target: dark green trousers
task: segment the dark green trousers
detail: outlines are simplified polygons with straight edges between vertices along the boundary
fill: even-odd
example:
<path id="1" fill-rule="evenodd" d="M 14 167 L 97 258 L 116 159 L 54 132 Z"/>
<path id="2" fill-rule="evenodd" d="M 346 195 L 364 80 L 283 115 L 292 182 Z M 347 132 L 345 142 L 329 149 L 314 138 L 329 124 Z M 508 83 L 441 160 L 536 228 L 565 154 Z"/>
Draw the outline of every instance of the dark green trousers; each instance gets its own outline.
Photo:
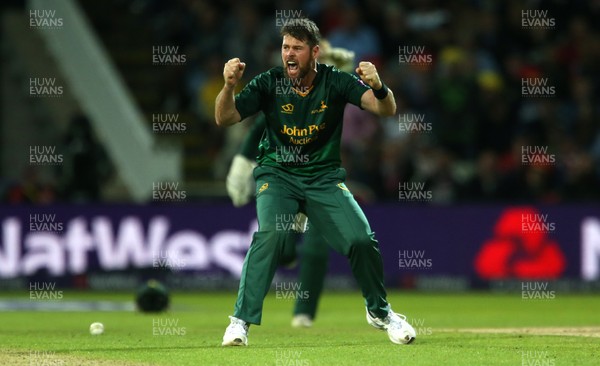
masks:
<path id="1" fill-rule="evenodd" d="M 316 314 L 319 301 L 323 288 L 328 266 L 329 248 L 325 240 L 314 226 L 309 222 L 307 230 L 304 235 L 304 239 L 299 249 L 299 271 L 298 280 L 300 284 L 299 288 L 302 294 L 308 294 L 308 298 L 297 298 L 295 304 L 293 315 L 304 314 L 309 315 L 312 319 L 316 319 Z"/>
<path id="2" fill-rule="evenodd" d="M 315 177 L 305 178 L 291 174 L 281 169 L 259 166 L 254 171 L 257 187 L 257 203 L 258 230 L 254 235 L 243 266 L 237 300 L 235 306 L 234 316 L 252 324 L 261 324 L 263 300 L 269 289 L 286 244 L 290 237 L 290 232 L 294 230 L 293 223 L 295 214 L 301 211 L 306 213 L 312 225 L 330 246 L 349 259 L 353 274 L 359 285 L 367 307 L 375 316 L 385 317 L 389 309 L 383 282 L 383 270 L 382 261 L 377 242 L 365 216 L 350 192 L 343 183 L 345 179 L 345 170 L 337 169 Z"/>

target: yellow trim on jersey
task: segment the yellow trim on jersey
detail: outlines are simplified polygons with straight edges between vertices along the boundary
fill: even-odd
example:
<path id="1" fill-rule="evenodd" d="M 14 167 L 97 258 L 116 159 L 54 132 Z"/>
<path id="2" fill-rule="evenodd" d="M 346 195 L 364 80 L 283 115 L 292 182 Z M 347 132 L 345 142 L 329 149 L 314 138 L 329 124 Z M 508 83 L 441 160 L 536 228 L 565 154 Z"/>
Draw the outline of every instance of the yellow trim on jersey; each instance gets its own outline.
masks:
<path id="1" fill-rule="evenodd" d="M 294 87 L 291 88 L 299 95 L 303 97 L 306 97 L 312 90 L 314 86 L 315 85 L 311 85 L 306 92 L 302 92 Z"/>

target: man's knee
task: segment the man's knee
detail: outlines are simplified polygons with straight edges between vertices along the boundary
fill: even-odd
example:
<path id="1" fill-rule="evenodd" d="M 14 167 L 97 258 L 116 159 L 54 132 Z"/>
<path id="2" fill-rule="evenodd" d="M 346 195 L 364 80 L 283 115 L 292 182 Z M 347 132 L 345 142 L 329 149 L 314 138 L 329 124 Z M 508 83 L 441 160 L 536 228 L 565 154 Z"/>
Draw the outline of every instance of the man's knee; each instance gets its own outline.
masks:
<path id="1" fill-rule="evenodd" d="M 261 230 L 254 233 L 253 237 L 252 244 L 257 244 L 263 246 L 267 245 L 272 247 L 278 246 L 282 247 L 289 239 L 289 234 L 280 231 L 274 230 Z"/>
<path id="2" fill-rule="evenodd" d="M 355 236 L 349 239 L 350 245 L 350 252 L 362 252 L 371 250 L 378 249 L 378 243 L 373 234 L 364 233 L 360 235 Z"/>

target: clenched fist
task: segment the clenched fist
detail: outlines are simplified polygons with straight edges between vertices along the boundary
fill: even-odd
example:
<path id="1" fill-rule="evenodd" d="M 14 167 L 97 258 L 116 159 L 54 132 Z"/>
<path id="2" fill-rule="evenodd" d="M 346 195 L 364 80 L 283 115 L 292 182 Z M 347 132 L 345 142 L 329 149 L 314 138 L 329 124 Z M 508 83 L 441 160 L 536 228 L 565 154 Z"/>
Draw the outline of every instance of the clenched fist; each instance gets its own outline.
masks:
<path id="1" fill-rule="evenodd" d="M 227 86 L 234 87 L 242 77 L 246 64 L 241 62 L 239 58 L 233 58 L 228 61 L 224 66 L 223 74 L 225 83 Z"/>
<path id="2" fill-rule="evenodd" d="M 371 62 L 361 61 L 359 65 L 355 70 L 362 80 L 372 88 L 378 91 L 382 87 L 382 83 L 375 67 Z"/>

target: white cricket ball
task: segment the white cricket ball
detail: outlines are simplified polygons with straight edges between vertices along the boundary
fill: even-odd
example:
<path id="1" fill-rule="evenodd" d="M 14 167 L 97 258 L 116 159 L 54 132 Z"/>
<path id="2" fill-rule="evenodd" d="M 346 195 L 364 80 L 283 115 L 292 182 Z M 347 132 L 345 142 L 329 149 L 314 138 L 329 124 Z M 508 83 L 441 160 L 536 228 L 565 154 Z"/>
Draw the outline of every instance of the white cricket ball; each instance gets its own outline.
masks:
<path id="1" fill-rule="evenodd" d="M 90 325 L 89 330 L 91 335 L 99 335 L 103 333 L 104 331 L 104 326 L 102 323 L 98 322 L 95 322 Z"/>

